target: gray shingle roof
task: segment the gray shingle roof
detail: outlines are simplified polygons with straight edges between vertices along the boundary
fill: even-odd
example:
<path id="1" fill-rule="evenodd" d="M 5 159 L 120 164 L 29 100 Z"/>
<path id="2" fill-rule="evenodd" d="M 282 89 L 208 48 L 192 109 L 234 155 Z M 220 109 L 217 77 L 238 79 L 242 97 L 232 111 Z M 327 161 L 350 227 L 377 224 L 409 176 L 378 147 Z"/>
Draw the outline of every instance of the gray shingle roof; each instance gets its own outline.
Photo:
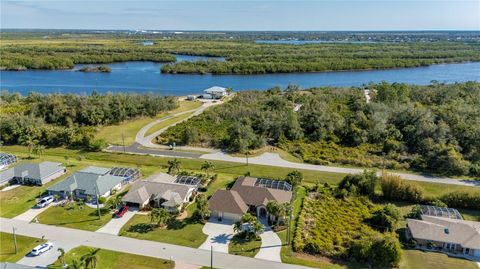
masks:
<path id="1" fill-rule="evenodd" d="M 21 163 L 15 166 L 0 173 L 0 178 L 4 179 L 7 178 L 11 179 L 14 177 L 26 177 L 34 179 L 38 179 L 41 180 L 50 176 L 56 173 L 65 169 L 61 163 L 55 162 L 50 162 L 46 161 L 39 163 Z"/>
<path id="2" fill-rule="evenodd" d="M 92 195 L 92 196 L 96 194 L 96 188 L 98 188 L 98 194 L 102 195 L 107 192 L 120 183 L 126 178 L 123 177 L 115 176 L 108 174 L 98 174 L 99 172 L 103 172 L 106 168 L 94 167 L 88 167 L 85 173 L 85 169 L 75 173 L 64 180 L 47 189 L 50 191 L 57 191 L 72 192 L 77 189 L 84 190 L 87 195 Z"/>

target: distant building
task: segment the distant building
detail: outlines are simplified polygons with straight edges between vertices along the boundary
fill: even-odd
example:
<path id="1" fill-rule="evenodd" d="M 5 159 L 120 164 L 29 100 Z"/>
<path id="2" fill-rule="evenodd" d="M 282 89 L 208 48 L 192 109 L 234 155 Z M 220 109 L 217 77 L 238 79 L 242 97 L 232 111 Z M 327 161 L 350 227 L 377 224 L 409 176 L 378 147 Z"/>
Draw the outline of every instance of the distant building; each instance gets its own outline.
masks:
<path id="1" fill-rule="evenodd" d="M 98 194 L 99 196 L 106 197 L 110 196 L 113 191 L 122 189 L 120 188 L 126 184 L 139 178 L 140 174 L 137 169 L 121 167 L 109 168 L 90 166 L 75 173 L 64 180 L 54 185 L 47 189 L 50 195 L 58 194 L 61 197 L 68 197 L 73 194 L 74 197 L 78 199 L 86 199 L 87 196 L 94 198 Z"/>
<path id="2" fill-rule="evenodd" d="M 200 183 L 199 179 L 195 177 L 185 176 L 173 176 L 163 173 L 154 175 L 145 180 L 135 182 L 132 186 L 129 191 L 122 199 L 122 201 L 131 206 L 142 208 L 148 205 L 151 207 L 162 207 L 171 212 L 181 209 L 183 205 L 187 204 L 192 196 L 197 190 Z"/>
<path id="3" fill-rule="evenodd" d="M 269 179 L 257 178 L 241 176 L 236 181 L 230 190 L 217 190 L 209 200 L 209 207 L 212 212 L 212 216 L 224 219 L 232 220 L 236 221 L 240 219 L 242 215 L 248 212 L 258 217 L 268 217 L 266 206 L 270 201 L 275 201 L 279 203 L 289 203 L 292 197 L 292 188 L 290 184 L 284 181 L 273 180 Z"/>
<path id="4" fill-rule="evenodd" d="M 441 251 L 475 257 L 480 257 L 480 222 L 470 221 L 455 218 L 431 216 L 429 215 L 421 215 L 421 220 L 415 219 L 407 219 L 407 238 L 413 238 L 417 243 L 417 247 L 424 249 L 429 249 L 437 251 Z"/>
<path id="5" fill-rule="evenodd" d="M 16 166 L 6 170 L 0 173 L 0 184 L 4 184 L 8 182 L 12 182 L 20 184 L 29 185 L 41 185 L 45 184 L 58 177 L 62 175 L 66 172 L 66 168 L 60 163 L 54 162 L 42 162 L 40 163 L 21 163 Z"/>
<path id="6" fill-rule="evenodd" d="M 207 99 L 220 99 L 227 95 L 227 89 L 222 87 L 216 86 L 214 86 L 204 90 L 204 95 L 203 93 L 202 98 Z"/>
<path id="7" fill-rule="evenodd" d="M 196 100 L 197 98 L 197 96 L 195 95 L 188 95 L 186 99 L 192 101 Z"/>
<path id="8" fill-rule="evenodd" d="M 6 168 L 12 164 L 14 164 L 17 160 L 16 156 L 12 154 L 4 153 L 0 153 L 0 170 L 2 170 Z"/>

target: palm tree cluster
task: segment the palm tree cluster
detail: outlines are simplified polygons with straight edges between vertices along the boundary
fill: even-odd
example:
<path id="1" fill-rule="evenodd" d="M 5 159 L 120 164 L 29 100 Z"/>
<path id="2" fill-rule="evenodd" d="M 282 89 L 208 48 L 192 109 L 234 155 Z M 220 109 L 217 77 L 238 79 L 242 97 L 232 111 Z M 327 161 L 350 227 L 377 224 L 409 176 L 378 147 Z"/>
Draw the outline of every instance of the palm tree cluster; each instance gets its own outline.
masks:
<path id="1" fill-rule="evenodd" d="M 235 223 L 234 226 L 234 231 L 239 234 L 244 236 L 245 238 L 246 239 L 250 240 L 256 238 L 256 236 L 264 231 L 264 227 L 257 218 L 249 213 L 245 213 L 240 220 Z"/>
<path id="2" fill-rule="evenodd" d="M 279 224 L 280 220 L 286 216 L 288 211 L 288 206 L 285 202 L 281 204 L 275 201 L 270 201 L 269 203 L 268 201 L 266 208 L 269 215 L 270 222 L 271 221 L 275 221 L 277 225 Z"/>
<path id="3" fill-rule="evenodd" d="M 166 209 L 162 208 L 154 208 L 150 213 L 150 218 L 151 222 L 156 223 L 158 227 L 162 227 L 166 225 L 170 220 L 171 219 L 171 215 Z"/>
<path id="4" fill-rule="evenodd" d="M 61 248 L 56 249 L 60 252 L 58 259 L 61 262 L 62 266 L 67 268 L 74 269 L 95 269 L 97 268 L 98 260 L 98 252 L 102 249 L 98 248 L 92 248 L 84 255 L 80 257 L 80 260 L 74 259 L 72 259 L 70 264 L 67 264 L 66 259 L 66 254 L 65 249 Z"/>

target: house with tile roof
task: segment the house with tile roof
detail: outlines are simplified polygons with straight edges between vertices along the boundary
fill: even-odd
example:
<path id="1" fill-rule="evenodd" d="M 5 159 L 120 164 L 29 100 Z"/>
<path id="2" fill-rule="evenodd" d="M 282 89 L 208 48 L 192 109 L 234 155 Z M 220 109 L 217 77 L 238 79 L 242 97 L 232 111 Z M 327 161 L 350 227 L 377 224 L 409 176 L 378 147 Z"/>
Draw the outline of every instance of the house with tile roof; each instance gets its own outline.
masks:
<path id="1" fill-rule="evenodd" d="M 130 206 L 145 208 L 146 206 L 155 207 L 162 207 L 171 212 L 181 210 L 182 206 L 188 203 L 197 190 L 200 184 L 200 180 L 198 178 L 186 176 L 173 176 L 164 173 L 160 173 L 150 177 L 145 180 L 138 181 L 134 183 L 127 194 L 122 199 L 123 202 Z"/>
<path id="2" fill-rule="evenodd" d="M 411 238 L 417 241 L 417 247 L 460 254 L 480 258 L 480 222 L 473 221 L 469 221 L 461 219 L 425 215 L 421 215 L 421 219 L 407 219 L 407 238 Z"/>
<path id="3" fill-rule="evenodd" d="M 236 221 L 240 219 L 244 213 L 250 212 L 258 217 L 267 217 L 267 212 L 266 207 L 269 201 L 275 201 L 281 204 L 284 203 L 289 203 L 292 197 L 292 189 L 291 185 L 284 181 L 266 179 L 241 176 L 236 181 L 230 190 L 219 190 L 213 194 L 209 201 L 209 207 L 214 217 Z"/>
<path id="4" fill-rule="evenodd" d="M 72 195 L 78 199 L 85 199 L 89 197 L 93 198 L 97 196 L 109 197 L 113 191 L 120 190 L 125 185 L 138 178 L 139 174 L 138 169 L 128 168 L 133 174 L 126 174 L 116 175 L 113 171 L 120 168 L 108 168 L 89 166 L 73 174 L 62 181 L 52 186 L 47 189 L 50 195 L 58 194 L 61 197 L 69 197 Z"/>

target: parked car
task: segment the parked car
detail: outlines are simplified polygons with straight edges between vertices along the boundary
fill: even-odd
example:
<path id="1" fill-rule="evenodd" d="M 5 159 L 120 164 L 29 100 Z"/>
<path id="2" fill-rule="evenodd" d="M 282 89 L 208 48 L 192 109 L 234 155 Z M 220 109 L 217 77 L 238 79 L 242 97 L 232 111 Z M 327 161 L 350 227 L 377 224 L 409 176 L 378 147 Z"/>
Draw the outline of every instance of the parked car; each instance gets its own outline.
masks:
<path id="1" fill-rule="evenodd" d="M 49 242 L 42 244 L 32 249 L 33 250 L 29 253 L 34 256 L 38 256 L 49 250 L 53 248 L 53 243 Z"/>
<path id="2" fill-rule="evenodd" d="M 129 209 L 127 205 L 123 205 L 122 207 L 115 212 L 115 216 L 119 218 L 123 217 L 123 215 L 127 212 L 128 212 Z"/>
<path id="3" fill-rule="evenodd" d="M 37 204 L 37 207 L 42 208 L 48 205 L 54 201 L 54 197 L 52 196 L 45 196 L 47 197 L 43 197 Z"/>

